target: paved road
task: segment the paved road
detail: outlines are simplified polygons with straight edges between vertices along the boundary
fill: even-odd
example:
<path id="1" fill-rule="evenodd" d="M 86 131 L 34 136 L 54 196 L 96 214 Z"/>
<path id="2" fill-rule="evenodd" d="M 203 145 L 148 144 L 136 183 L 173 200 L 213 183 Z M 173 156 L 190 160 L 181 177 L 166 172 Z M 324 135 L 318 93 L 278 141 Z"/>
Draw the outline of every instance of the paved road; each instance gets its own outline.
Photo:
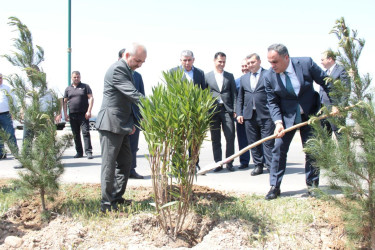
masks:
<path id="1" fill-rule="evenodd" d="M 220 190 L 227 191 L 233 191 L 243 193 L 265 195 L 269 189 L 269 177 L 268 173 L 257 176 L 250 176 L 253 166 L 252 161 L 250 168 L 245 170 L 238 170 L 239 161 L 237 158 L 234 162 L 236 172 L 230 172 L 225 169 L 217 173 L 210 172 L 205 176 L 198 176 L 195 184 L 206 186 Z M 88 161 L 86 158 L 74 159 L 75 151 L 74 146 L 66 150 L 63 157 L 63 162 L 65 166 L 65 171 L 61 179 L 62 182 L 69 183 L 100 183 L 100 171 L 101 161 L 99 135 L 97 131 L 91 131 L 94 159 Z M 304 168 L 304 154 L 302 151 L 301 141 L 298 132 L 291 144 L 288 160 L 287 169 L 281 186 L 282 196 L 294 196 L 298 197 L 305 196 L 306 190 Z M 138 165 L 137 172 L 145 176 L 145 180 L 139 180 L 129 179 L 128 186 L 151 186 L 150 167 L 145 155 L 148 155 L 147 145 L 141 133 L 140 142 L 137 158 Z M 18 170 L 12 167 L 18 163 L 9 153 L 8 158 L 0 161 L 0 178 L 16 178 Z M 205 141 L 201 150 L 200 165 L 205 166 L 213 163 L 213 157 L 211 143 L 210 141 Z M 22 131 L 17 129 L 16 134 L 18 144 L 22 145 Z M 326 181 L 322 179 L 321 184 L 325 185 Z M 221 144 L 225 146 L 224 138 Z M 65 130 L 57 133 L 66 133 Z M 238 144 L 236 140 L 236 150 Z"/>

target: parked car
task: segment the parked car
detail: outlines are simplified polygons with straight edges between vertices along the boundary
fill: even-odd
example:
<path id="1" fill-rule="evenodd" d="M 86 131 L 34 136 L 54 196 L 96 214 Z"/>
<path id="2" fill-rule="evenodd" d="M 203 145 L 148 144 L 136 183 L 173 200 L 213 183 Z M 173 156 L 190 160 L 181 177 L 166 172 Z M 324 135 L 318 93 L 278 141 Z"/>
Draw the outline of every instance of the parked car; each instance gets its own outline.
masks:
<path id="1" fill-rule="evenodd" d="M 96 117 L 91 117 L 90 119 L 89 117 L 89 122 L 90 130 L 97 130 L 96 127 Z"/>
<path id="2" fill-rule="evenodd" d="M 16 129 L 23 130 L 23 126 L 25 125 L 17 120 L 13 120 L 13 125 L 14 129 Z M 59 130 L 63 130 L 65 127 L 66 123 L 64 119 L 63 119 L 58 123 L 56 125 L 56 129 Z"/>

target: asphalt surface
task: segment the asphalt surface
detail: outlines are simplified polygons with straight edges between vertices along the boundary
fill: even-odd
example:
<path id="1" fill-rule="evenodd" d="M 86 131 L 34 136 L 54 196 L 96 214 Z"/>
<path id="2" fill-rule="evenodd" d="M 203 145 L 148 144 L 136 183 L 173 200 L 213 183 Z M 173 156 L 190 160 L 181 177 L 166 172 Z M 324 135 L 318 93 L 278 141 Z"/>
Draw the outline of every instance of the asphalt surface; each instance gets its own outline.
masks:
<path id="1" fill-rule="evenodd" d="M 232 191 L 240 193 L 265 195 L 270 188 L 269 183 L 269 176 L 268 171 L 258 176 L 251 176 L 250 174 L 254 166 L 251 160 L 249 169 L 239 170 L 238 167 L 240 164 L 238 158 L 235 158 L 234 164 L 236 171 L 230 172 L 226 169 L 220 172 L 215 173 L 211 171 L 204 176 L 197 176 L 195 184 L 209 187 L 224 191 Z M 63 157 L 63 162 L 65 167 L 65 171 L 60 180 L 64 183 L 100 183 L 101 154 L 100 149 L 99 135 L 97 131 L 91 131 L 91 135 L 94 159 L 81 158 L 77 159 L 73 158 L 76 153 L 74 146 L 66 150 Z M 288 154 L 287 167 L 281 187 L 281 196 L 286 196 L 305 197 L 307 191 L 305 183 L 304 163 L 305 155 L 302 150 L 302 143 L 298 132 L 291 143 L 290 150 Z M 148 155 L 147 144 L 141 132 L 140 138 L 139 149 L 137 156 L 137 172 L 145 177 L 143 180 L 129 179 L 128 186 L 152 186 L 150 166 L 145 156 Z M 0 160 L 0 178 L 17 178 L 17 173 L 22 170 L 12 168 L 19 163 L 14 159 L 13 155 L 8 154 L 6 159 Z M 200 153 L 200 166 L 206 166 L 214 164 L 211 144 L 208 133 L 207 141 L 204 142 Z M 22 130 L 16 130 L 16 134 L 18 145 L 22 146 Z M 222 139 L 223 152 L 225 152 L 225 139 Z M 321 186 L 325 186 L 326 181 L 321 177 Z M 69 132 L 65 129 L 57 132 L 60 134 Z M 238 150 L 238 145 L 236 140 L 236 153 Z"/>

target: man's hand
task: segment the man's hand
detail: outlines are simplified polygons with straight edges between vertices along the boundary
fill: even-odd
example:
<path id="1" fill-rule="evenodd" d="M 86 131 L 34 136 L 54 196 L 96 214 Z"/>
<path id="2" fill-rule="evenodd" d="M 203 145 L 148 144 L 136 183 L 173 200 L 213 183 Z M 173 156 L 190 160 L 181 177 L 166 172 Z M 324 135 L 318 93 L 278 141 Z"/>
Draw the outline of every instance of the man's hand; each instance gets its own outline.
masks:
<path id="1" fill-rule="evenodd" d="M 69 122 L 68 121 L 70 120 L 68 115 L 66 113 L 65 116 L 65 121 Z"/>
<path id="2" fill-rule="evenodd" d="M 55 122 L 56 124 L 61 122 L 62 116 L 61 114 L 57 115 L 55 117 Z"/>
<path id="3" fill-rule="evenodd" d="M 243 116 L 238 116 L 237 119 L 238 123 L 243 124 Z"/>
<path id="4" fill-rule="evenodd" d="M 135 126 L 133 126 L 131 133 L 128 134 L 130 135 L 134 134 L 136 130 Z"/>
<path id="5" fill-rule="evenodd" d="M 87 119 L 91 118 L 91 112 L 87 111 L 85 115 L 86 120 L 89 120 Z"/>
<path id="6" fill-rule="evenodd" d="M 340 113 L 339 109 L 335 106 L 332 106 L 331 115 L 336 116 L 340 114 Z"/>
<path id="7" fill-rule="evenodd" d="M 236 112 L 233 113 L 233 118 L 236 118 L 237 116 Z"/>
<path id="8" fill-rule="evenodd" d="M 285 134 L 283 124 L 278 122 L 277 124 L 276 122 L 276 125 L 274 133 L 276 136 L 276 138 L 282 138 Z"/>

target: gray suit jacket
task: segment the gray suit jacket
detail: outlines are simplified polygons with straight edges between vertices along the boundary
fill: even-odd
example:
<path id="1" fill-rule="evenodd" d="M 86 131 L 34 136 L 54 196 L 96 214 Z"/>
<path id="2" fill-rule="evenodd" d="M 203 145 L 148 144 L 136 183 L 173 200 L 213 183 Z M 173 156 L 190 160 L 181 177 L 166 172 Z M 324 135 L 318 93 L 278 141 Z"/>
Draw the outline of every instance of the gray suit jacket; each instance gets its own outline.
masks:
<path id="1" fill-rule="evenodd" d="M 259 78 L 258 82 L 255 89 L 251 89 L 250 80 L 251 73 L 248 73 L 240 77 L 240 87 L 237 99 L 237 116 L 242 116 L 246 119 L 251 119 L 253 115 L 254 109 L 253 105 L 254 103 L 257 111 L 257 117 L 260 119 L 264 119 L 271 118 L 269 110 L 267 104 L 267 95 L 264 84 L 265 80 L 265 75 L 269 72 L 262 68 Z"/>
<path id="2" fill-rule="evenodd" d="M 236 86 L 235 80 L 233 74 L 224 71 L 224 80 L 223 85 L 221 90 L 220 90 L 215 78 L 215 75 L 213 71 L 211 71 L 205 75 L 206 84 L 210 89 L 210 91 L 213 96 L 213 97 L 218 98 L 216 101 L 217 104 L 220 98 L 223 102 L 226 111 L 231 113 L 236 112 L 237 95 Z"/>
<path id="3" fill-rule="evenodd" d="M 144 97 L 135 87 L 132 73 L 126 62 L 122 59 L 111 65 L 109 69 L 108 69 L 104 79 L 104 85 L 102 105 L 97 117 L 96 126 L 98 130 L 103 130 L 118 134 L 129 134 L 132 130 L 134 122 L 134 117 L 132 109 L 132 103 L 138 103 L 140 98 Z"/>
<path id="4" fill-rule="evenodd" d="M 329 82 L 327 85 L 327 92 L 322 88 L 324 87 L 320 87 L 320 93 L 321 103 L 327 106 L 334 105 L 343 104 L 344 106 L 348 102 L 349 96 L 349 95 L 334 98 L 328 94 L 332 91 L 333 87 L 333 82 Z M 349 90 L 348 93 L 350 94 L 351 87 L 349 79 L 345 69 L 343 66 L 336 64 L 331 73 L 330 76 L 333 80 L 334 81 L 338 79 L 340 79 L 343 85 Z"/>

